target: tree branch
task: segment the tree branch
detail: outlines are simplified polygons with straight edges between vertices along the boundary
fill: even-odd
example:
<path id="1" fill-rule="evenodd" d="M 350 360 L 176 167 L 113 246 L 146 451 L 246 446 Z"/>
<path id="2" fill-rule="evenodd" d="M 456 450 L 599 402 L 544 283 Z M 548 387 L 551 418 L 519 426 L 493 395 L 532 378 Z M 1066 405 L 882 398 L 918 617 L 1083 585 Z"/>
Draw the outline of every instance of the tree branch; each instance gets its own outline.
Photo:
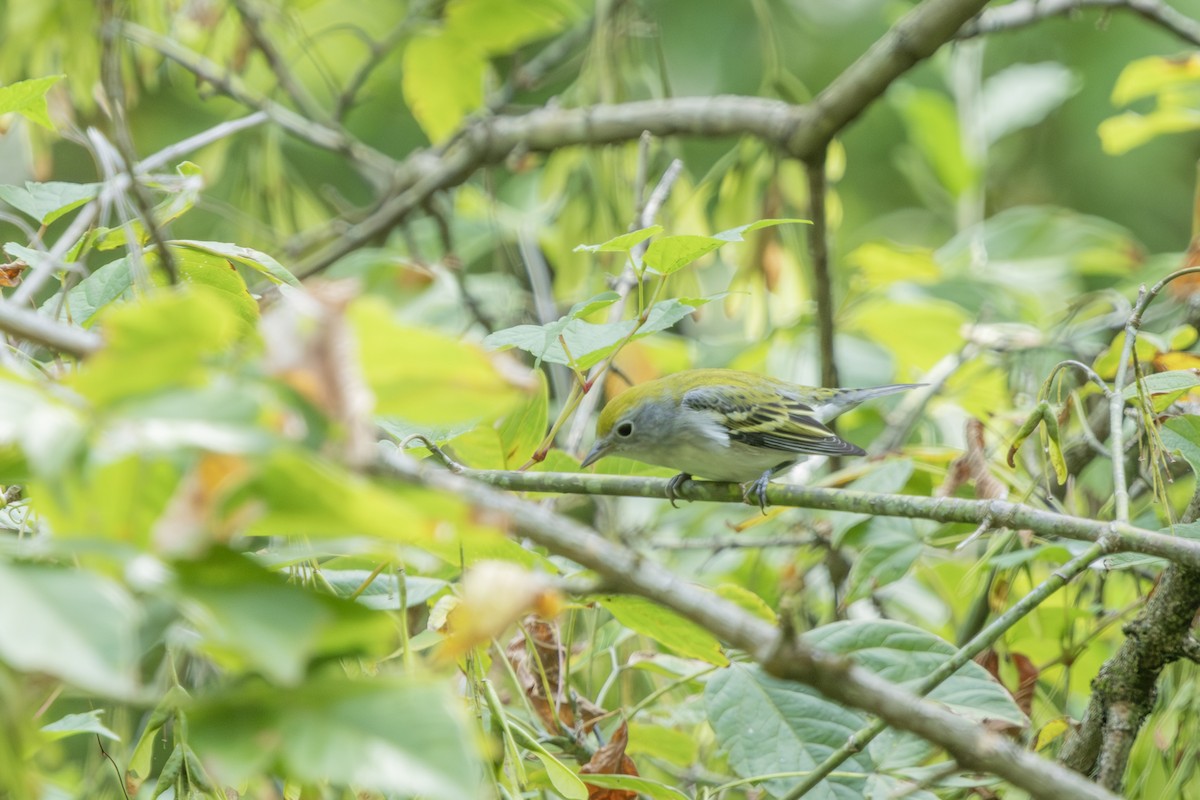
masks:
<path id="1" fill-rule="evenodd" d="M 1059 756 L 1060 762 L 1084 774 L 1097 773 L 1105 786 L 1116 791 L 1120 790 L 1133 738 L 1153 708 L 1156 697 L 1156 682 L 1163 668 L 1180 657 L 1190 657 L 1195 650 L 1191 627 L 1200 605 L 1200 570 L 1193 564 L 1176 563 L 1166 568 L 1142 612 L 1124 628 L 1127 637 L 1115 655 L 1105 662 L 1092 685 L 1094 691 L 1081 723 L 1067 738 Z M 1200 490 L 1199 486 L 1181 520 L 1190 523 L 1200 517 Z"/>
<path id="2" fill-rule="evenodd" d="M 134 42 L 157 52 L 165 58 L 174 61 L 223 93 L 246 106 L 266 113 L 272 121 L 293 135 L 318 147 L 341 153 L 348 157 L 363 177 L 376 185 L 387 185 L 397 169 L 398 162 L 349 135 L 345 130 L 312 120 L 252 90 L 226 69 L 172 40 L 144 27 L 125 21 L 120 26 L 122 35 Z"/>
<path id="3" fill-rule="evenodd" d="M 903 18 L 809 104 L 799 106 L 755 97 L 727 96 L 665 99 L 571 109 L 543 108 L 522 116 L 491 117 L 470 121 L 439 154 L 426 150 L 412 154 L 397 170 L 395 193 L 364 219 L 297 264 L 297 276 L 309 277 L 395 226 L 399 220 L 423 204 L 428 195 L 463 183 L 478 167 L 503 161 L 512 151 L 545 152 L 573 145 L 604 145 L 636 140 L 644 131 L 656 136 L 680 135 L 710 137 L 752 135 L 778 148 L 784 155 L 804 160 L 814 157 L 900 75 L 948 41 L 962 25 L 987 4 L 985 0 L 926 0 Z"/>
<path id="4" fill-rule="evenodd" d="M 1115 796 L 1074 773 L 1024 750 L 1012 741 L 934 703 L 924 701 L 844 658 L 811 648 L 758 617 L 663 568 L 636 553 L 607 540 L 573 520 L 452 473 L 416 462 L 399 451 L 388 451 L 381 457 L 386 468 L 399 478 L 453 493 L 469 502 L 510 516 L 520 533 L 535 542 L 594 571 L 619 590 L 648 598 L 698 623 L 729 644 L 745 651 L 771 674 L 813 686 L 834 701 L 866 711 L 903 730 L 909 730 L 946 750 L 964 768 L 992 773 L 1040 798 L 1060 800 L 1115 800 Z"/>
<path id="5" fill-rule="evenodd" d="M 808 182 L 810 214 L 812 225 L 808 238 L 813 280 L 813 294 L 816 302 L 819 348 L 822 386 L 832 388 L 839 386 L 834 344 L 835 333 L 833 292 L 830 272 L 826 204 L 826 150 L 822 148 L 805 163 Z"/>
<path id="6" fill-rule="evenodd" d="M 1200 47 L 1200 24 L 1165 3 L 1155 0 L 1018 0 L 1015 2 L 986 10 L 976 19 L 966 24 L 957 34 L 957 38 L 968 38 L 1022 28 L 1051 17 L 1068 15 L 1087 9 L 1115 10 L 1132 12 L 1161 27 L 1183 40 Z"/>
<path id="7" fill-rule="evenodd" d="M 0 330 L 24 340 L 39 344 L 58 352 L 77 357 L 83 357 L 97 351 L 104 343 L 98 334 L 83 328 L 58 322 L 45 315 L 19 307 L 7 300 L 0 300 Z"/>
<path id="8" fill-rule="evenodd" d="M 996 500 L 896 495 L 773 483 L 766 490 L 770 505 L 822 509 L 883 516 L 923 518 L 946 523 L 982 524 L 986 519 L 993 528 L 1029 529 L 1042 536 L 1054 536 L 1103 544 L 1106 553 L 1135 552 L 1161 557 L 1200 570 L 1200 541 L 1164 534 L 1113 521 L 1098 521 L 1039 510 L 1020 504 Z M 668 479 L 575 473 L 530 472 L 462 469 L 461 475 L 507 490 L 659 498 L 667 499 Z M 739 484 L 688 480 L 676 490 L 676 498 L 692 501 L 744 504 L 742 488 Z"/>

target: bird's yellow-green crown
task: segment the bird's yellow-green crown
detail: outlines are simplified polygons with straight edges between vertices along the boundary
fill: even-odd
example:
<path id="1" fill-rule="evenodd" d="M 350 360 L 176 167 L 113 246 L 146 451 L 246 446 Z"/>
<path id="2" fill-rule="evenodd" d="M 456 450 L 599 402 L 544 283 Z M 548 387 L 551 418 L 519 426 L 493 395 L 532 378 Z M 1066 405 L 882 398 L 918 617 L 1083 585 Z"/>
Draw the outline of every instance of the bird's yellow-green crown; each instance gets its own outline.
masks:
<path id="1" fill-rule="evenodd" d="M 660 379 L 629 387 L 608 402 L 603 409 L 597 422 L 596 437 L 602 439 L 608 436 L 616 422 L 624 416 L 630 409 L 650 396 L 665 391 Z"/>

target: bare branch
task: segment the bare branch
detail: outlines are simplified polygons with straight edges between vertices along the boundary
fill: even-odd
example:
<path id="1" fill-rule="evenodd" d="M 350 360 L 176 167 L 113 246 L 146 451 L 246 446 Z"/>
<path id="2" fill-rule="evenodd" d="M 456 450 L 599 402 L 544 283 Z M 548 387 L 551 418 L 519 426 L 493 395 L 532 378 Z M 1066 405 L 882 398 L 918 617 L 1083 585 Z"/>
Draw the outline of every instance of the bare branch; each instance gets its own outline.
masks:
<path id="1" fill-rule="evenodd" d="M 252 90 L 228 70 L 201 55 L 154 31 L 126 21 L 120 24 L 121 34 L 136 43 L 154 50 L 164 57 L 175 62 L 230 97 L 250 108 L 266 113 L 280 127 L 301 139 L 321 148 L 341 153 L 348 157 L 363 177 L 377 186 L 387 186 L 397 167 L 397 162 L 349 135 L 345 130 L 312 120 Z"/>
<path id="2" fill-rule="evenodd" d="M 822 148 L 805 162 L 808 183 L 810 215 L 812 226 L 808 238 L 813 280 L 813 293 L 816 305 L 818 335 L 822 386 L 836 388 L 839 383 L 834 347 L 835 328 L 832 283 L 830 272 L 826 204 L 826 148 Z"/>
<path id="3" fill-rule="evenodd" d="M 246 30 L 254 44 L 264 57 L 282 89 L 301 111 L 311 119 L 321 119 L 329 116 L 295 78 L 282 55 L 265 32 L 262 20 L 253 0 L 233 0 Z"/>
<path id="4" fill-rule="evenodd" d="M 1018 29 L 1052 17 L 1069 15 L 1088 9 L 1112 10 L 1132 12 L 1161 27 L 1188 43 L 1200 46 L 1200 24 L 1160 0 L 1018 0 L 1012 3 L 985 10 L 977 19 L 967 23 L 958 33 L 958 38 L 967 38 Z"/>
<path id="5" fill-rule="evenodd" d="M 78 357 L 86 356 L 101 348 L 103 342 L 99 335 L 83 328 L 58 322 L 43 314 L 21 308 L 10 301 L 0 300 L 0 330 L 24 340 L 42 345 L 58 352 Z"/>
<path id="6" fill-rule="evenodd" d="M 770 505 L 843 511 L 881 516 L 906 517 L 978 525 L 988 519 L 995 528 L 1028 529 L 1042 536 L 1053 536 L 1104 544 L 1105 553 L 1139 552 L 1200 569 L 1200 542 L 1143 529 L 1126 523 L 1099 521 L 1034 509 L 1025 505 L 997 500 L 974 500 L 962 498 L 895 495 L 774 483 L 767 488 L 767 500 Z M 668 479 L 578 473 L 530 472 L 464 469 L 461 474 L 491 485 L 513 491 L 553 492 L 638 497 L 667 498 Z M 675 496 L 681 500 L 743 504 L 743 490 L 740 484 L 689 480 L 677 487 Z"/>

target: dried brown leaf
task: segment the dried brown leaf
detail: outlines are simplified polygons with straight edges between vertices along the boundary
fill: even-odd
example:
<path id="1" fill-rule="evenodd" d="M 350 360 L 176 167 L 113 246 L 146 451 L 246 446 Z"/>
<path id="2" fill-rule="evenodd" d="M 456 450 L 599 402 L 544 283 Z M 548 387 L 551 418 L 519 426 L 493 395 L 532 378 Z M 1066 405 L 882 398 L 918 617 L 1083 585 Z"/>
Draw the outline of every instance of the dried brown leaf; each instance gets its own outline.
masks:
<path id="1" fill-rule="evenodd" d="M 609 774 L 637 776 L 639 773 L 633 761 L 624 753 L 628 743 L 628 724 L 623 722 L 619 728 L 615 731 L 611 740 L 596 751 L 590 760 L 580 768 L 580 774 Z M 636 800 L 637 792 L 626 790 L 600 788 L 587 783 L 589 791 L 589 800 Z"/>

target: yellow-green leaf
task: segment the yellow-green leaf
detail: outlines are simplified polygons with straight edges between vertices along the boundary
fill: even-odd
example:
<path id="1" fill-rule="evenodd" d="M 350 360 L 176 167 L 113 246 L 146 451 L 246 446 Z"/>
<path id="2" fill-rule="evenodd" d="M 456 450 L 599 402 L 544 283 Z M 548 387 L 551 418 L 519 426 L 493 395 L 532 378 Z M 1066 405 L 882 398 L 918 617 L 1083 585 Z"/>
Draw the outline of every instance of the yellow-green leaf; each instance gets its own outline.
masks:
<path id="1" fill-rule="evenodd" d="M 598 602 L 623 625 L 650 638 L 674 652 L 719 666 L 726 666 L 729 662 L 716 638 L 702 627 L 644 598 L 629 596 L 606 596 Z"/>

